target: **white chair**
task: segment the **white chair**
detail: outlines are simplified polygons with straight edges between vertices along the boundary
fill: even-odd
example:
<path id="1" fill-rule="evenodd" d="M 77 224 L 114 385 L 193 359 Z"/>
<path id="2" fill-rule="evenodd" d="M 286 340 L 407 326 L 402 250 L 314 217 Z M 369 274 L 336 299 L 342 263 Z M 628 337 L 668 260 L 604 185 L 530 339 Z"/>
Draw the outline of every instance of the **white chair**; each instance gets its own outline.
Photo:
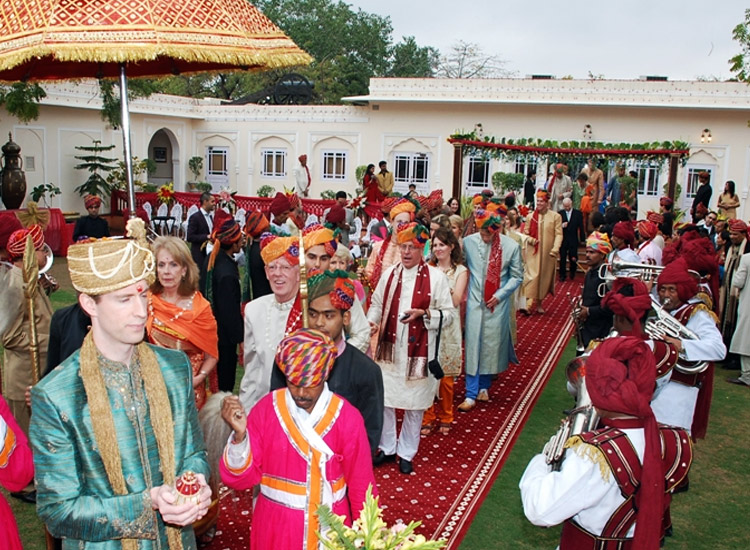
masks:
<path id="1" fill-rule="evenodd" d="M 170 235 L 174 235 L 180 237 L 180 233 L 182 225 L 182 221 L 183 207 L 179 202 L 175 202 L 171 209 L 169 214 L 173 219 L 169 221 L 169 231 Z"/>
<path id="2" fill-rule="evenodd" d="M 305 228 L 306 228 L 314 224 L 319 223 L 319 217 L 315 214 L 309 214 L 305 222 Z"/>
<path id="3" fill-rule="evenodd" d="M 368 224 L 366 230 L 366 232 L 365 236 L 363 240 L 368 243 L 371 242 L 371 232 L 373 227 L 378 224 L 379 220 L 375 219 L 377 218 L 372 218 Z"/>
<path id="4" fill-rule="evenodd" d="M 194 204 L 188 208 L 185 219 L 181 225 L 183 238 L 186 238 L 187 232 L 188 221 L 193 214 L 197 212 L 200 208 Z"/>
<path id="5" fill-rule="evenodd" d="M 360 217 L 355 217 L 353 221 L 355 232 L 349 235 L 350 242 L 358 245 L 360 243 L 362 232 L 362 221 Z"/>
<path id="6" fill-rule="evenodd" d="M 152 205 L 150 203 L 146 202 L 143 204 L 143 208 L 147 215 L 148 219 L 148 226 L 152 229 L 150 230 L 154 230 L 153 219 Z"/>
<path id="7" fill-rule="evenodd" d="M 158 208 L 157 211 L 157 216 L 162 217 L 166 217 L 168 214 L 168 205 L 165 203 L 161 203 Z"/>
<path id="8" fill-rule="evenodd" d="M 241 208 L 236 211 L 234 218 L 241 227 L 244 227 L 246 220 L 246 210 L 243 208 Z"/>

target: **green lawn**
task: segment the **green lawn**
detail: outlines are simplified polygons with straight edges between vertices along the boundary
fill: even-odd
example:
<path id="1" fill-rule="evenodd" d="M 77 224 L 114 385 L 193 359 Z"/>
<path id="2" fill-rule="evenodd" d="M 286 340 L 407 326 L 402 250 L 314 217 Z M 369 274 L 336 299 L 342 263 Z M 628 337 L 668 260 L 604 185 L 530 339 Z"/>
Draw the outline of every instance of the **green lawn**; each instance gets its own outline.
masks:
<path id="1" fill-rule="evenodd" d="M 674 535 L 666 541 L 665 548 L 691 550 L 750 549 L 750 534 L 742 519 L 750 514 L 750 498 L 744 484 L 747 479 L 746 467 L 748 443 L 747 427 L 750 423 L 750 389 L 729 384 L 724 381 L 728 372 L 717 367 L 709 429 L 706 439 L 698 442 L 690 477 L 690 491 L 674 496 L 672 507 Z M 525 519 L 521 506 L 518 482 L 530 458 L 541 450 L 558 425 L 562 410 L 569 407 L 571 402 L 565 388 L 563 367 L 573 354 L 574 346 L 570 343 L 483 505 L 474 520 L 461 546 L 461 550 L 540 549 L 554 549 L 558 541 L 560 527 L 546 529 L 533 526 Z"/>

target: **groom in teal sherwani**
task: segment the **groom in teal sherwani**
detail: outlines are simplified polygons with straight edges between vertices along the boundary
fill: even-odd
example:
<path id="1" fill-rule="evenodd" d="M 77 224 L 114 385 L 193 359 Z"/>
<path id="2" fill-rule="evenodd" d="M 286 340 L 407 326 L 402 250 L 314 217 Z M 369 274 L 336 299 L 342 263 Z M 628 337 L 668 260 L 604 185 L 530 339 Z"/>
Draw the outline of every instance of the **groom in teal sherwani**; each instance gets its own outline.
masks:
<path id="1" fill-rule="evenodd" d="M 147 292 L 154 275 L 154 258 L 145 239 L 145 227 L 140 219 L 128 221 L 128 238 L 91 241 L 69 247 L 68 260 L 72 284 L 80 293 L 79 302 L 91 319 L 91 329 L 81 348 L 32 389 L 30 439 L 33 446 L 37 489 L 37 511 L 52 535 L 63 539 L 63 549 L 183 550 L 197 547 L 190 524 L 204 516 L 210 502 L 210 491 L 205 481 L 209 471 L 192 390 L 192 371 L 185 353 L 150 346 L 142 342 L 147 315 Z M 177 478 L 187 471 L 195 472 L 199 489 L 193 501 L 178 500 L 172 488 Z"/>
<path id="2" fill-rule="evenodd" d="M 510 306 L 514 291 L 520 286 L 523 276 L 523 270 L 519 245 L 501 233 L 507 211 L 504 204 L 492 200 L 485 210 L 478 210 L 474 215 L 479 232 L 464 238 L 463 248 L 466 264 L 470 274 L 466 312 L 465 358 L 466 390 L 465 400 L 457 407 L 460 412 L 467 412 L 475 407 L 477 401 L 489 401 L 489 392 L 492 376 L 506 370 L 510 362 L 518 362 L 511 338 L 510 318 L 512 310 Z"/>

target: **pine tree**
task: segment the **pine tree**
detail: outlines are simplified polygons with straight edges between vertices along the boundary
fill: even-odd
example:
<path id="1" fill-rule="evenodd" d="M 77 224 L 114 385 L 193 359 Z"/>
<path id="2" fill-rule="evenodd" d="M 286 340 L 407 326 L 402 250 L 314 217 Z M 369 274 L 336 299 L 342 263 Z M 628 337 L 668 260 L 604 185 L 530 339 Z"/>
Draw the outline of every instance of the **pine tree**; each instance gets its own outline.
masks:
<path id="1" fill-rule="evenodd" d="M 83 162 L 75 166 L 75 169 L 83 170 L 87 170 L 90 174 L 89 178 L 81 185 L 75 188 L 81 197 L 89 194 L 98 196 L 103 198 L 109 196 L 112 190 L 110 185 L 100 173 L 108 173 L 114 169 L 117 159 L 105 157 L 103 153 L 114 149 L 115 145 L 102 146 L 100 140 L 94 140 L 92 146 L 76 146 L 75 149 L 85 152 L 90 154 L 73 157 Z"/>

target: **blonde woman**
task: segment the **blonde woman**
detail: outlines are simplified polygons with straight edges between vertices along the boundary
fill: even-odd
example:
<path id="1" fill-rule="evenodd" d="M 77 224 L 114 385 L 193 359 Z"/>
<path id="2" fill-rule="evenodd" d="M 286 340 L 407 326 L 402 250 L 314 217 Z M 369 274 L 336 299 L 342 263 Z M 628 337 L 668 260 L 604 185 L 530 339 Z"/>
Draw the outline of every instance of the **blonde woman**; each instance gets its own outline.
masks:
<path id="1" fill-rule="evenodd" d="M 210 304 L 198 290 L 198 269 L 185 242 L 175 237 L 158 237 L 151 246 L 156 260 L 156 279 L 150 289 L 148 301 L 148 318 L 146 328 L 148 339 L 151 343 L 167 348 L 184 351 L 190 360 L 193 372 L 193 385 L 197 408 L 201 409 L 206 400 L 208 383 L 212 394 L 219 390 L 215 370 L 218 358 L 218 344 L 217 325 Z"/>

